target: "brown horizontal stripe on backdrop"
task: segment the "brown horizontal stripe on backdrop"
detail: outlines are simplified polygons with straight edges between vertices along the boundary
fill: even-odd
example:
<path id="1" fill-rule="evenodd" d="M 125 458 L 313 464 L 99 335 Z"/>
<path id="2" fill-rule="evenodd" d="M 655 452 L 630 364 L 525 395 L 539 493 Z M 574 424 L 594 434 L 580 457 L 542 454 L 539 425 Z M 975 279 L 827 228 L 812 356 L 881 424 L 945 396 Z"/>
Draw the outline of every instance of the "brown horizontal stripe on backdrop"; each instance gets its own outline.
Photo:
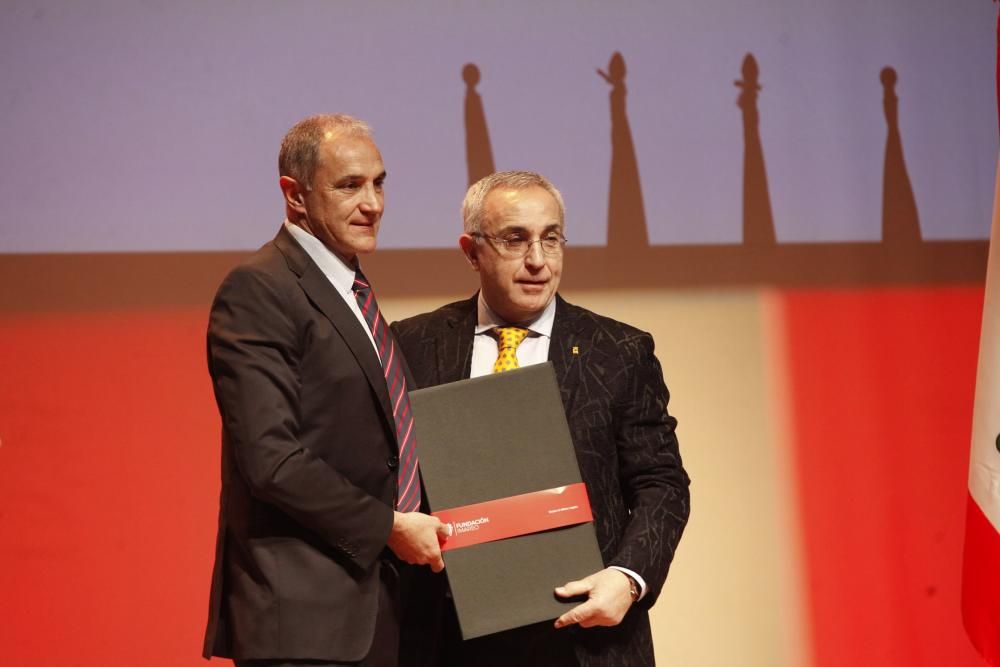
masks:
<path id="1" fill-rule="evenodd" d="M 779 243 L 772 246 L 714 245 L 641 246 L 629 249 L 568 246 L 563 287 L 571 289 L 666 287 L 850 287 L 868 285 L 930 285 L 979 283 L 984 280 L 988 242 L 984 240 L 964 241 L 929 241 L 901 244 L 870 242 L 832 243 Z M 0 254 L 0 312 L 89 310 L 209 304 L 221 279 L 250 252 L 180 253 Z M 385 249 L 362 260 L 381 297 L 428 296 L 472 292 L 479 283 L 458 249 Z"/>

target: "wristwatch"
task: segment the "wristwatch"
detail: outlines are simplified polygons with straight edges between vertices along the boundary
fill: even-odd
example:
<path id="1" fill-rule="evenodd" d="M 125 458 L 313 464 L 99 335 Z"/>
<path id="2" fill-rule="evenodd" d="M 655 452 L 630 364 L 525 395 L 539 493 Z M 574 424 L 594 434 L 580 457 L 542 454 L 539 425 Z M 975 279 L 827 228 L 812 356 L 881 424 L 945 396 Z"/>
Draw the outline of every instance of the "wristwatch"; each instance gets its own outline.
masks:
<path id="1" fill-rule="evenodd" d="M 640 588 L 638 584 L 632 576 L 626 574 L 629 584 L 630 594 L 632 602 L 634 603 L 638 601 L 641 593 Z"/>

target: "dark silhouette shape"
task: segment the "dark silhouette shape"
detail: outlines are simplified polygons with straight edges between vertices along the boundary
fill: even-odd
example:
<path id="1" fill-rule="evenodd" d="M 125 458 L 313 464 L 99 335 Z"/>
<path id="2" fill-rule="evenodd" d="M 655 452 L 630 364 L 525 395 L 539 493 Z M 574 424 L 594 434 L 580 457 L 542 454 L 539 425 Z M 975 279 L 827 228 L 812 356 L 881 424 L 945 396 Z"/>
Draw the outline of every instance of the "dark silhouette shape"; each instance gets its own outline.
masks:
<path id="1" fill-rule="evenodd" d="M 611 85 L 612 159 L 608 247 L 569 247 L 573 258 L 563 284 L 574 289 L 623 289 L 649 287 L 715 287 L 772 285 L 786 288 L 920 285 L 981 284 L 985 277 L 989 241 L 921 241 L 915 201 L 905 167 L 897 119 L 896 74 L 892 68 L 883 69 L 880 77 L 885 89 L 884 106 L 889 130 L 886 148 L 883 215 L 885 242 L 810 243 L 775 243 L 772 229 L 770 240 L 754 247 L 738 244 L 647 245 L 646 222 L 636 159 L 625 108 L 625 61 L 617 51 L 600 76 Z M 0 291 L 0 317 L 28 312 L 97 311 L 159 307 L 207 307 L 226 273 L 249 252 L 193 252 L 0 254 L 0 284 L 18 287 Z M 450 299 L 473 292 L 479 283 L 455 248 L 385 249 L 365 259 L 365 273 L 380 285 L 380 295 L 394 297 L 422 295 Z M 744 199 L 745 230 L 761 230 L 760 220 L 770 220 L 770 208 L 757 128 L 756 95 L 761 89 L 756 63 L 749 53 L 743 64 L 738 105 L 743 110 L 746 135 Z M 470 63 L 462 71 L 468 87 L 466 114 L 470 182 L 494 170 L 482 102 L 473 88 L 479 83 L 479 69 Z M 759 158 L 758 190 L 748 187 L 754 148 Z M 24 276 L 40 277 L 26 282 Z"/>
<path id="2" fill-rule="evenodd" d="M 759 70 L 757 62 L 752 54 L 748 52 L 742 63 L 742 80 L 734 81 L 734 85 L 741 89 L 736 105 L 742 110 L 744 137 L 743 185 L 743 243 L 747 246 L 775 245 L 776 237 L 768 186 L 767 176 L 759 130 L 759 115 L 757 107 L 757 96 L 762 87 L 759 83 Z"/>
<path id="3" fill-rule="evenodd" d="M 481 97 L 475 89 L 480 80 L 480 70 L 474 63 L 467 63 L 462 70 L 462 77 L 467 86 L 465 95 L 464 116 L 466 139 L 466 154 L 469 185 L 494 172 L 495 168 L 487 124 L 483 105 Z"/>
<path id="4" fill-rule="evenodd" d="M 597 73 L 613 87 L 610 93 L 611 138 L 612 149 L 608 206 L 608 248 L 615 253 L 630 252 L 649 246 L 641 184 L 637 159 L 626 110 L 626 64 L 620 52 L 615 52 L 610 59 L 607 72 L 598 68 Z"/>
<path id="5" fill-rule="evenodd" d="M 885 149 L 883 181 L 882 224 L 882 242 L 890 246 L 896 246 L 906 244 L 919 244 L 921 240 L 918 212 L 911 184 L 905 163 L 898 121 L 898 98 L 895 93 L 897 78 L 896 72 L 891 66 L 881 69 L 880 80 L 884 89 L 883 106 L 888 129 Z"/>

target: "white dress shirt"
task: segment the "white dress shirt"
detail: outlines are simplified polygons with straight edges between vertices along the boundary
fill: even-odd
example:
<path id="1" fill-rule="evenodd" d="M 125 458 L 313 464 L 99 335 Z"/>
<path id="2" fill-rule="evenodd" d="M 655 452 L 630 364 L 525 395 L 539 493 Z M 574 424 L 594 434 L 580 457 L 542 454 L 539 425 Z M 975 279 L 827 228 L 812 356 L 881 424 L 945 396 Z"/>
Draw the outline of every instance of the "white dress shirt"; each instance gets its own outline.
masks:
<path id="1" fill-rule="evenodd" d="M 356 269 L 345 262 L 337 255 L 326 247 L 320 240 L 301 227 L 285 220 L 284 225 L 296 241 L 316 264 L 347 305 L 356 316 L 378 355 L 378 349 L 369 326 L 362 313 L 353 289 Z"/>
<path id="2" fill-rule="evenodd" d="M 474 337 L 470 377 L 476 377 L 491 374 L 499 353 L 498 340 L 491 332 L 495 327 L 510 326 L 492 311 L 480 291 L 478 299 L 478 318 Z M 557 301 L 553 298 L 540 315 L 530 322 L 516 325 L 529 330 L 528 334 L 515 350 L 519 368 L 547 361 Z M 646 583 L 640 575 L 624 567 L 609 565 L 633 578 L 639 586 L 640 591 L 639 600 L 646 595 Z"/>

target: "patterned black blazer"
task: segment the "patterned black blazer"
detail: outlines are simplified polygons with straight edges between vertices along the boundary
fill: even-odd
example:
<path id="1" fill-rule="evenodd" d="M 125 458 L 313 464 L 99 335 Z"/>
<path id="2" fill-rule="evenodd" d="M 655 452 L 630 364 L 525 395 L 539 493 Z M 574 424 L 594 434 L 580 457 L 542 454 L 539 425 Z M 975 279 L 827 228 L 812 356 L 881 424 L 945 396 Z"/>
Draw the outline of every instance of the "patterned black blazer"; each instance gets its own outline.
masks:
<path id="1" fill-rule="evenodd" d="M 632 607 L 621 624 L 613 628 L 593 628 L 574 632 L 574 642 L 580 665 L 653 665 L 653 651 L 647 611 L 658 598 L 689 514 L 689 480 L 681 462 L 675 430 L 676 420 L 667 413 L 668 393 L 649 333 L 572 305 L 558 296 L 549 354 L 556 373 L 583 480 L 587 486 L 595 518 L 597 536 L 605 564 L 622 566 L 641 574 L 647 585 L 646 597 Z M 418 386 L 425 387 L 466 378 L 470 375 L 478 295 L 468 300 L 449 304 L 435 311 L 395 323 L 393 328 Z"/>

